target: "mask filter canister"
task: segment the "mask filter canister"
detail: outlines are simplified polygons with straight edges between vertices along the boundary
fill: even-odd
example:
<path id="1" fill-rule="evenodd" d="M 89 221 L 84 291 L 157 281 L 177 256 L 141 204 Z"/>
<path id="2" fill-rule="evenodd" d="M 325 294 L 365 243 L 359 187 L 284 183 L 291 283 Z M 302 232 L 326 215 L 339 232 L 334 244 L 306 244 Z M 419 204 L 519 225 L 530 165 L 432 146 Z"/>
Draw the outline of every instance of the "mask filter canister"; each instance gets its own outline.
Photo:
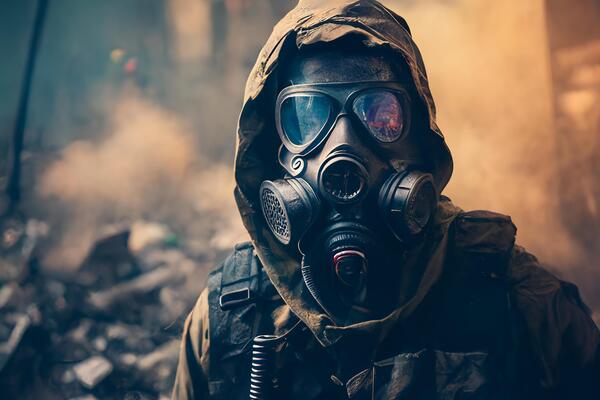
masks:
<path id="1" fill-rule="evenodd" d="M 260 198 L 262 211 L 268 226 L 276 238 L 282 243 L 286 245 L 298 241 L 314 220 L 319 211 L 320 205 L 319 199 L 312 189 L 309 184 L 302 179 L 295 178 L 293 179 L 282 179 L 274 181 L 264 181 L 261 185 L 259 194 Z"/>
<path id="2" fill-rule="evenodd" d="M 382 217 L 396 238 L 402 241 L 407 241 L 423 232 L 434 214 L 438 201 L 438 197 L 432 174 L 416 171 L 408 171 L 394 174 L 388 178 L 383 185 L 379 195 L 379 207 Z"/>

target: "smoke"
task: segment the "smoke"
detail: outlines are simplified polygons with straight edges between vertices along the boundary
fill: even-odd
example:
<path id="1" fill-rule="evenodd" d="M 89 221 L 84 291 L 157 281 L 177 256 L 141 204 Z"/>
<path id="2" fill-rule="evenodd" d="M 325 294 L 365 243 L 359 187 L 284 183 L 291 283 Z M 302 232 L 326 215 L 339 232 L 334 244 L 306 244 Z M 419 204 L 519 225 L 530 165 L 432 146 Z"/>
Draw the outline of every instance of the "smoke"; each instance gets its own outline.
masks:
<path id="1" fill-rule="evenodd" d="M 234 218 L 232 193 L 233 185 L 231 169 L 201 161 L 197 155 L 195 137 L 187 126 L 173 113 L 135 95 L 127 95 L 115 102 L 110 114 L 107 131 L 99 135 L 98 141 L 77 141 L 65 148 L 60 159 L 49 166 L 40 179 L 39 191 L 42 198 L 58 200 L 47 213 L 54 219 L 53 224 L 58 230 L 56 243 L 47 255 L 44 264 L 51 267 L 72 268 L 78 266 L 94 241 L 111 224 L 123 227 L 138 219 L 147 219 L 165 223 L 195 240 L 197 252 L 206 252 L 209 245 L 222 246 L 235 240 L 241 233 L 240 223 Z"/>
<path id="2" fill-rule="evenodd" d="M 208 2 L 202 1 L 176 0 L 170 0 L 168 3 L 168 8 L 173 28 L 173 45 L 177 59 L 182 62 L 187 62 L 195 60 L 199 58 L 205 58 L 209 57 L 211 49 L 211 43 L 206 40 L 198 40 L 198 38 L 204 38 L 209 37 L 211 26 L 210 11 Z"/>
<path id="3" fill-rule="evenodd" d="M 407 19 L 415 39 L 423 54 L 438 112 L 438 121 L 452 151 L 455 162 L 454 176 L 446 192 L 457 204 L 466 209 L 488 209 L 511 215 L 518 228 L 518 242 L 552 265 L 576 265 L 582 252 L 561 225 L 556 174 L 560 172 L 557 162 L 556 140 L 552 124 L 551 82 L 543 0 L 523 1 L 482 2 L 477 0 L 436 1 L 428 0 L 401 5 L 392 0 L 385 3 Z"/>
<path id="4" fill-rule="evenodd" d="M 65 149 L 60 160 L 44 171 L 39 192 L 46 199 L 57 199 L 50 214 L 61 228 L 53 264 L 75 265 L 99 234 L 97 227 L 111 221 L 122 225 L 139 218 L 164 221 L 188 236 L 199 253 L 210 244 L 225 247 L 243 234 L 231 194 L 233 184 L 229 159 L 233 145 L 233 132 L 249 62 L 266 36 L 269 17 L 245 14 L 231 15 L 229 39 L 221 44 L 229 46 L 227 68 L 206 75 L 190 61 L 204 59 L 211 50 L 210 37 L 196 38 L 210 33 L 207 25 L 197 26 L 210 14 L 201 4 L 185 12 L 188 0 L 171 0 L 169 11 L 174 30 L 172 38 L 179 69 L 165 84 L 172 96 L 177 114 L 136 96 L 126 96 L 109 108 L 109 126 L 95 141 L 75 142 Z M 489 209 L 511 215 L 518 227 L 518 241 L 551 265 L 568 267 L 580 263 L 582 252 L 560 223 L 557 146 L 554 133 L 544 8 L 543 0 L 490 2 L 474 0 L 447 0 L 393 1 L 383 1 L 406 18 L 424 57 L 438 111 L 438 121 L 454 155 L 455 173 L 446 193 L 464 209 Z"/>
<path id="5" fill-rule="evenodd" d="M 66 78 L 55 90 L 55 78 L 47 86 L 59 93 L 64 85 L 74 88 L 68 92 L 68 103 L 77 107 L 58 106 L 48 113 L 45 101 L 42 116 L 59 115 L 69 123 L 56 125 L 44 120 L 44 136 L 60 143 L 71 143 L 60 153 L 60 159 L 38 173 L 33 213 L 50 222 L 53 235 L 44 252 L 43 264 L 54 268 L 75 269 L 98 238 L 111 231 L 126 228 L 139 219 L 165 223 L 178 234 L 189 252 L 206 258 L 246 238 L 232 195 L 234 184 L 230 158 L 233 154 L 235 125 L 241 104 L 244 83 L 254 58 L 275 22 L 271 3 L 261 3 L 250 9 L 232 12 L 221 3 L 192 0 L 171 0 L 154 4 L 164 8 L 165 13 L 145 13 L 142 21 L 128 9 L 107 7 L 105 14 L 113 13 L 121 20 L 132 17 L 139 23 L 135 26 L 117 23 L 120 35 L 101 29 L 91 42 L 102 48 L 88 51 L 103 63 L 110 60 L 104 75 L 95 76 L 87 103 L 75 79 L 60 68 L 57 74 Z M 135 73 L 125 72 L 115 52 L 125 52 L 140 61 Z M 78 39 L 60 26 L 58 42 Z M 76 70 L 90 80 L 89 67 Z M 89 15 L 94 7 L 81 7 Z M 74 136 L 87 139 L 70 142 Z M 153 38 L 139 43 L 139 37 Z M 127 91 L 136 87 L 134 95 Z"/>

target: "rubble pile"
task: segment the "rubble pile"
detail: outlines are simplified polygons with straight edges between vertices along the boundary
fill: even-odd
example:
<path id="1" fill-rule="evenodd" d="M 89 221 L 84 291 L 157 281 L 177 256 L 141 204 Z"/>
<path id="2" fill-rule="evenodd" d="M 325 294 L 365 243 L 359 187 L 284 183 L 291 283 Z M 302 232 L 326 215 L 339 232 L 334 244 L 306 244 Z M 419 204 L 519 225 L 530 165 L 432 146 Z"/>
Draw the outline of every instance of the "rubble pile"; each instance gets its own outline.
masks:
<path id="1" fill-rule="evenodd" d="M 30 221 L 24 224 L 4 225 L 0 271 L 0 390 L 5 398 L 34 399 L 162 399 L 168 397 L 173 383 L 179 352 L 179 340 L 184 319 L 204 286 L 207 271 L 222 254 L 191 257 L 166 226 L 139 221 L 126 229 L 103 238 L 97 242 L 76 273 L 49 272 L 40 266 L 36 254 L 36 243 L 47 234 L 47 228 L 42 222 Z"/>

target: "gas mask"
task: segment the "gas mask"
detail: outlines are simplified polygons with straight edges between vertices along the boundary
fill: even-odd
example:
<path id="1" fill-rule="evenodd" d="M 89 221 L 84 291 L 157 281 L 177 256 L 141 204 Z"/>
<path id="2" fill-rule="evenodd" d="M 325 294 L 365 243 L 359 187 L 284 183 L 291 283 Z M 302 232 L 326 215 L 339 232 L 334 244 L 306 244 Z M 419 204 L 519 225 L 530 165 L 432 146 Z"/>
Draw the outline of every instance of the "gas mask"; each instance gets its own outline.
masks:
<path id="1" fill-rule="evenodd" d="M 376 74 L 353 70 L 339 78 L 340 71 L 328 72 L 340 68 L 338 59 L 320 56 L 308 63 L 309 69 L 315 72 L 314 63 L 318 64 L 317 73 L 305 74 L 307 63 L 302 64 L 302 79 L 280 91 L 275 104 L 276 127 L 282 143 L 279 153 L 279 162 L 285 171 L 284 179 L 263 182 L 259 193 L 263 214 L 270 231 L 282 244 L 293 247 L 302 257 L 302 272 L 305 283 L 312 295 L 329 315 L 342 316 L 355 308 L 373 316 L 394 307 L 389 301 L 390 291 L 394 291 L 405 252 L 422 237 L 436 209 L 438 196 L 432 175 L 427 170 L 427 165 L 416 133 L 411 128 L 413 113 L 410 95 L 405 85 L 392 73 L 382 79 Z M 369 63 L 385 63 L 379 57 Z"/>

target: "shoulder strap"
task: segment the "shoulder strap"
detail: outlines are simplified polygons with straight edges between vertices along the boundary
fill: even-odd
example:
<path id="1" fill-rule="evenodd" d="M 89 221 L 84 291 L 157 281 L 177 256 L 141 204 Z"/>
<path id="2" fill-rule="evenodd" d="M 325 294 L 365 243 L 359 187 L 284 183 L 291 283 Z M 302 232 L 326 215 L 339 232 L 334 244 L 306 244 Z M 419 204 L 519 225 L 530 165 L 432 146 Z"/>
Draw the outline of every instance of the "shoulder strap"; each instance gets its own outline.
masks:
<path id="1" fill-rule="evenodd" d="M 225 260 L 221 267 L 211 273 L 208 280 L 209 294 L 209 313 L 211 353 L 211 360 L 218 361 L 229 356 L 238 354 L 247 341 L 252 339 L 252 329 L 254 325 L 254 319 L 248 315 L 248 311 L 253 310 L 260 288 L 262 267 L 253 253 L 253 248 L 249 242 L 236 245 L 233 253 Z M 235 335 L 230 335 L 234 328 Z"/>
<path id="2" fill-rule="evenodd" d="M 260 303 L 263 298 L 271 294 L 272 285 L 263 270 L 250 241 L 235 246 L 234 252 L 227 258 L 219 268 L 209 274 L 208 283 L 210 359 L 209 376 L 209 390 L 212 398 L 235 399 L 238 391 L 235 387 L 244 386 L 243 379 L 248 375 L 245 370 L 249 368 L 246 362 L 236 362 L 238 356 L 249 354 L 252 340 L 256 333 L 261 317 Z"/>
<path id="3" fill-rule="evenodd" d="M 258 294 L 260 289 L 260 277 L 262 269 L 254 254 L 252 245 L 248 242 L 236 245 L 234 252 L 226 261 L 223 266 L 223 271 L 221 275 L 219 302 L 220 309 L 225 311 L 246 305 L 252 303 Z"/>
<path id="4" fill-rule="evenodd" d="M 512 334 L 503 335 L 502 331 L 510 330 L 511 325 L 510 301 L 508 296 L 507 273 L 510 256 L 515 240 L 516 228 L 508 216 L 487 211 L 464 212 L 456 218 L 450 231 L 450 247 L 449 258 L 440 284 L 443 301 L 438 319 L 442 335 L 442 346 L 447 347 L 451 350 L 468 351 L 502 349 L 509 345 L 505 340 L 511 340 Z"/>
<path id="5" fill-rule="evenodd" d="M 497 256 L 509 256 L 514 246 L 516 233 L 516 227 L 509 216 L 489 211 L 477 210 L 479 211 L 462 212 L 455 220 L 453 224 L 454 244 L 455 248 L 459 251 L 474 254 L 490 254 L 492 257 Z"/>

